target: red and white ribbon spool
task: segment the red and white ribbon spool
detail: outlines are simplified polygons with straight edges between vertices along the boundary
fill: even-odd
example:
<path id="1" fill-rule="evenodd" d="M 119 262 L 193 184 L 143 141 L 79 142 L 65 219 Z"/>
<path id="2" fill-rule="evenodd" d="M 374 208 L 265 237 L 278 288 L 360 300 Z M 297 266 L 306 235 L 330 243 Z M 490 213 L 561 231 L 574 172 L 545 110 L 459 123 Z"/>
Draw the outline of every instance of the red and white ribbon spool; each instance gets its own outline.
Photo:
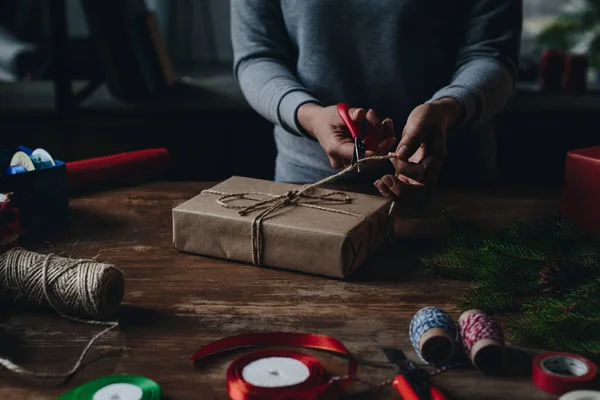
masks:
<path id="1" fill-rule="evenodd" d="M 345 387 L 356 377 L 357 361 L 341 342 L 333 338 L 322 335 L 275 332 L 277 333 L 255 333 L 226 338 L 212 343 L 202 348 L 192 356 L 191 360 L 196 362 L 210 355 L 220 352 L 248 346 L 293 346 L 323 350 L 346 356 L 348 363 L 347 375 L 342 377 L 331 376 L 317 359 L 309 355 L 287 350 L 260 350 L 241 357 L 234 361 L 227 370 L 227 388 L 229 396 L 232 400 L 247 400 L 288 399 L 297 400 L 320 399 L 324 400 L 337 398 Z"/>
<path id="2" fill-rule="evenodd" d="M 557 395 L 562 395 L 568 392 L 586 389 L 597 389 L 598 383 L 596 382 L 597 370 L 597 366 L 589 360 L 585 358 L 575 354 L 563 352 L 552 352 L 548 353 L 542 353 L 534 358 L 532 368 L 532 379 L 535 385 L 542 390 Z"/>

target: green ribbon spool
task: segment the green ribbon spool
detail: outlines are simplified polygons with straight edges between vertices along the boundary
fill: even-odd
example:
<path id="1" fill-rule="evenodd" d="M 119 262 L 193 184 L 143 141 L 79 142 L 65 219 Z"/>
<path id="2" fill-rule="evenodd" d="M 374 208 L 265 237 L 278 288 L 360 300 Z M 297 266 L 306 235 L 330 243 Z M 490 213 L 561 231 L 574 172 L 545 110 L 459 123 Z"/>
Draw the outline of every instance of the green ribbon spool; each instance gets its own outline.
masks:
<path id="1" fill-rule="evenodd" d="M 160 400 L 162 396 L 162 391 L 159 385 L 154 381 L 144 377 L 132 375 L 113 375 L 100 378 L 82 385 L 63 395 L 56 400 Z"/>

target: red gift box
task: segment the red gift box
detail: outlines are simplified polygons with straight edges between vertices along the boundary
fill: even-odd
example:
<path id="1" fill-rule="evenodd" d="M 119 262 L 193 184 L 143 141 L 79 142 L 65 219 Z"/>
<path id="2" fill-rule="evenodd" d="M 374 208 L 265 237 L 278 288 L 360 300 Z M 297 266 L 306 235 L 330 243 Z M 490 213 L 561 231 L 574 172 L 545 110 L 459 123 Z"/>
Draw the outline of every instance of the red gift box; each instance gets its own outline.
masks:
<path id="1" fill-rule="evenodd" d="M 566 159 L 565 173 L 561 207 L 563 216 L 568 220 L 576 223 L 586 230 L 600 231 L 600 146 L 568 151 Z"/>

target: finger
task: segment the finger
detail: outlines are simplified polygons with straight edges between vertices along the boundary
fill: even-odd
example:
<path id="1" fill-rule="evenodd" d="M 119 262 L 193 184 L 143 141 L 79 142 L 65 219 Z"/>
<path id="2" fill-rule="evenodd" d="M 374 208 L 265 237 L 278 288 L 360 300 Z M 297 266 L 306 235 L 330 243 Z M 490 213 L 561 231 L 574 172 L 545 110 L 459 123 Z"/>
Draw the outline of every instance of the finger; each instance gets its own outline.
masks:
<path id="1" fill-rule="evenodd" d="M 416 187 L 421 187 L 425 186 L 424 184 L 406 176 L 401 174 L 396 174 L 396 178 L 406 185 L 411 188 Z"/>
<path id="2" fill-rule="evenodd" d="M 419 183 L 424 183 L 425 179 L 425 166 L 421 163 L 414 163 L 406 161 L 400 160 L 402 159 L 390 159 L 395 169 L 397 174 L 403 175 Z"/>
<path id="3" fill-rule="evenodd" d="M 349 114 L 352 120 L 356 123 L 361 121 L 366 117 L 366 113 L 364 109 L 362 108 L 350 108 L 349 110 Z"/>
<path id="4" fill-rule="evenodd" d="M 395 134 L 393 120 L 389 118 L 387 118 L 382 122 L 383 128 L 383 135 L 381 135 L 385 138 L 390 137 L 395 137 L 396 135 Z"/>
<path id="5" fill-rule="evenodd" d="M 419 193 L 423 191 L 423 187 L 419 185 L 412 185 L 402 181 L 393 175 L 386 175 L 375 182 L 375 185 L 383 196 L 388 199 L 398 202 L 403 199 L 409 200 L 409 199 L 417 197 Z"/>
<path id="6" fill-rule="evenodd" d="M 425 139 L 426 133 L 424 129 L 422 129 L 421 124 L 412 124 L 408 122 L 403 131 L 402 137 L 398 146 L 396 153 L 401 159 L 408 160 L 417 150 Z"/>
<path id="7" fill-rule="evenodd" d="M 347 142 L 341 142 L 336 144 L 327 154 L 328 154 L 333 168 L 342 168 L 348 165 L 351 161 L 353 156 L 354 150 L 354 143 L 349 141 Z"/>
<path id="8" fill-rule="evenodd" d="M 382 135 L 383 127 L 381 119 L 377 116 L 374 110 L 370 109 L 366 114 L 366 118 L 369 124 L 369 128 L 367 134 L 369 136 L 378 141 L 382 139 Z"/>
<path id="9" fill-rule="evenodd" d="M 395 197 L 399 197 L 402 192 L 404 188 L 405 184 L 398 179 L 393 174 L 389 174 L 382 177 L 381 180 L 395 196 Z"/>
<path id="10" fill-rule="evenodd" d="M 384 198 L 391 200 L 396 200 L 397 197 L 382 180 L 377 180 L 374 184 Z"/>

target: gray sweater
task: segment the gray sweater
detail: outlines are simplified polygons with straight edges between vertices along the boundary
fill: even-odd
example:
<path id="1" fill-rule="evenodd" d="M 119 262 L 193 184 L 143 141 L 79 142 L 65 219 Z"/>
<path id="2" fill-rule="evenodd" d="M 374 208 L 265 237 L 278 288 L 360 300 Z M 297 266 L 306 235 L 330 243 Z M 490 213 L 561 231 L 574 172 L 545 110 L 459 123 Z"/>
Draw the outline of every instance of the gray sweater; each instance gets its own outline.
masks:
<path id="1" fill-rule="evenodd" d="M 522 0 L 231 0 L 231 30 L 234 55 L 234 74 L 246 99 L 257 112 L 274 124 L 278 152 L 296 164 L 320 170 L 324 177 L 334 172 L 320 144 L 305 134 L 295 118 L 299 106 L 311 101 L 330 106 L 344 101 L 354 107 L 373 108 L 381 118 L 393 118 L 398 135 L 409 114 L 417 105 L 444 97 L 452 97 L 462 104 L 467 113 L 458 130 L 467 130 L 478 122 L 488 120 L 506 104 L 513 91 L 519 54 L 522 19 Z"/>

